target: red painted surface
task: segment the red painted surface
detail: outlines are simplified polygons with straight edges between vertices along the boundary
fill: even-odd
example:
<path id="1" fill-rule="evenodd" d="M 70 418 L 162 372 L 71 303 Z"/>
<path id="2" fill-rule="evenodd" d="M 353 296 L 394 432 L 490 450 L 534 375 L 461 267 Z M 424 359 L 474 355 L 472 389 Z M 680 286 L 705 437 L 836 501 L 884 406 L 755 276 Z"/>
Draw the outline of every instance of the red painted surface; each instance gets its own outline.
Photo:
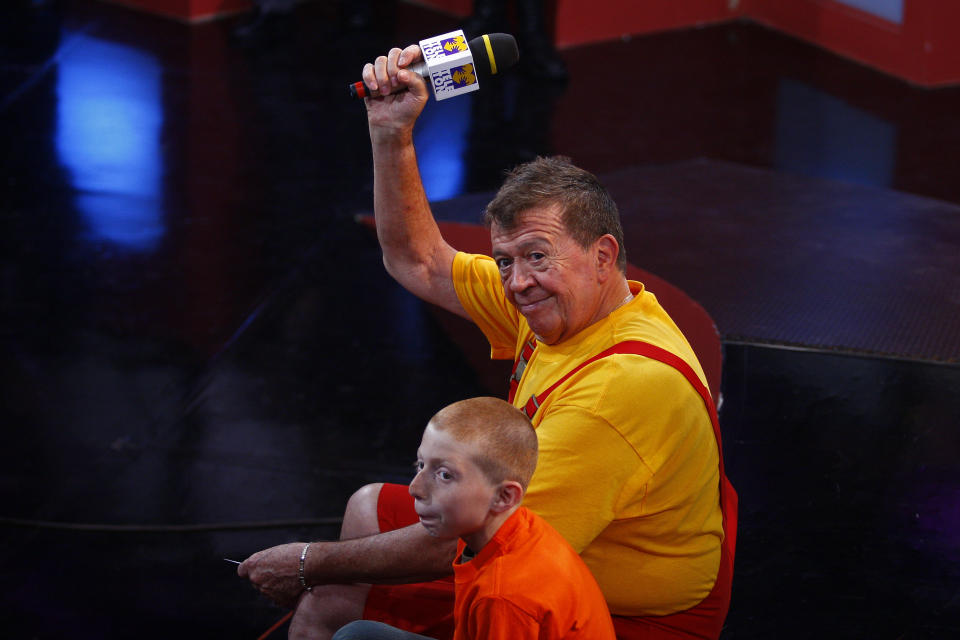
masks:
<path id="1" fill-rule="evenodd" d="M 561 48 L 624 37 L 718 22 L 745 17 L 811 42 L 837 53 L 922 86 L 937 86 L 960 83 L 960 39 L 954 36 L 960 20 L 960 3 L 940 0 L 904 0 L 903 24 L 896 24 L 833 0 L 793 0 L 786 2 L 775 0 L 698 0 L 638 2 L 599 2 L 595 0 L 550 0 L 546 5 L 557 9 L 553 19 L 556 44 Z M 112 0 L 120 4 L 185 21 L 198 21 L 249 9 L 251 0 Z M 416 0 L 420 4 L 451 15 L 463 17 L 472 13 L 473 0 Z"/>
<path id="2" fill-rule="evenodd" d="M 956 36 L 957 26 L 960 22 L 960 3 L 937 0 L 904 0 L 903 24 L 896 24 L 832 0 L 794 0 L 790 2 L 773 2 L 769 0 L 745 0 L 744 9 L 747 15 L 756 21 L 822 46 L 837 53 L 923 86 L 936 86 L 960 82 L 960 40 Z"/>
<path id="3" fill-rule="evenodd" d="M 557 4 L 556 25 L 556 42 L 559 47 L 564 47 L 617 38 L 728 20 L 740 14 L 739 10 L 731 10 L 728 6 L 728 0 L 700 0 L 637 2 L 599 2 L 595 0 L 559 0 Z"/>
<path id="4" fill-rule="evenodd" d="M 955 36 L 960 21 L 960 2 L 941 0 L 904 0 L 903 24 L 898 25 L 833 0 L 685 0 L 656 0 L 649 2 L 604 2 L 596 0 L 556 0 L 555 41 L 560 48 L 636 35 L 744 18 L 748 18 L 821 46 L 834 52 L 922 86 L 936 86 L 960 83 L 960 39 Z M 464 16 L 472 11 L 472 0 L 418 0 L 418 4 L 426 5 L 453 15 Z"/>
<path id="5" fill-rule="evenodd" d="M 180 20 L 192 22 L 204 20 L 249 10 L 251 6 L 251 0 L 108 0 L 112 3 Z"/>
<path id="6" fill-rule="evenodd" d="M 472 14 L 473 0 L 416 0 L 412 3 L 433 8 L 439 11 L 459 17 L 463 17 Z"/>

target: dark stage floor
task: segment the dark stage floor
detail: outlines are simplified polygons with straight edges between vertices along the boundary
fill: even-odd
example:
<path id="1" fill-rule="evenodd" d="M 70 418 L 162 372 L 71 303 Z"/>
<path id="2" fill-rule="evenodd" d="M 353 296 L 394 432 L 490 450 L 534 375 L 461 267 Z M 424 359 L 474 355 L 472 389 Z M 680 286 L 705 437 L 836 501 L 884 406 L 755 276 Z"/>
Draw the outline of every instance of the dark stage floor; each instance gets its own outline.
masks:
<path id="1" fill-rule="evenodd" d="M 378 248 L 354 217 L 371 209 L 371 170 L 363 107 L 346 96 L 363 62 L 389 47 L 455 28 L 456 20 L 407 4 L 381 6 L 373 25 L 352 29 L 337 2 L 311 2 L 271 40 L 241 46 L 227 38 L 234 20 L 189 26 L 92 1 L 6 4 L 0 43 L 0 207 L 0 329 L 2 376 L 0 611 L 3 638 L 257 637 L 284 614 L 258 597 L 221 558 L 239 558 L 273 543 L 334 536 L 346 498 L 360 483 L 405 480 L 425 420 L 446 402 L 496 392 L 430 310 L 394 285 L 382 270 Z M 960 638 L 960 168 L 960 89 L 922 90 L 755 25 L 737 23 L 564 50 L 571 79 L 564 86 L 513 75 L 471 97 L 430 104 L 417 132 L 422 172 L 440 218 L 473 222 L 506 167 L 539 154 L 562 153 L 604 177 L 622 205 L 630 261 L 685 289 L 711 313 L 725 342 L 722 422 L 728 473 L 741 494 L 741 515 L 734 594 L 724 638 Z M 609 69 L 629 61 L 629 82 Z"/>

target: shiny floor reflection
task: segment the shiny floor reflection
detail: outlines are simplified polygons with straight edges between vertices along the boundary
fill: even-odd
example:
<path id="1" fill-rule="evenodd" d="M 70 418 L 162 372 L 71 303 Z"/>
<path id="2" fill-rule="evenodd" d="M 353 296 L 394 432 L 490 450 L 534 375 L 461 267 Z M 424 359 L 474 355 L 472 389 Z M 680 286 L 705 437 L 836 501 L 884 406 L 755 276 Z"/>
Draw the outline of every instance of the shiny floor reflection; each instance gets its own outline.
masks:
<path id="1" fill-rule="evenodd" d="M 473 369 L 435 315 L 385 276 L 377 246 L 353 218 L 372 206 L 372 178 L 363 107 L 346 96 L 362 62 L 391 46 L 453 28 L 454 19 L 401 2 L 388 21 L 348 29 L 340 2 L 303 4 L 283 37 L 244 46 L 229 39 L 233 20 L 190 26 L 92 1 L 63 1 L 7 7 L 0 61 L 0 208 L 0 319 L 3 445 L 0 573 L 5 638 L 110 638 L 221 635 L 256 637 L 283 615 L 242 584 L 222 557 L 238 558 L 270 544 L 336 535 L 335 519 L 354 487 L 373 480 L 405 481 L 423 423 L 438 407 L 466 396 L 493 393 L 490 371 Z M 539 154 L 562 153 L 599 174 L 612 176 L 625 212 L 632 260 L 714 303 L 726 343 L 722 420 L 729 472 L 741 494 L 742 510 L 734 600 L 724 637 L 952 638 L 960 634 L 960 440 L 956 437 L 960 368 L 944 349 L 956 331 L 951 247 L 960 219 L 942 215 L 959 205 L 960 89 L 920 90 L 757 26 L 733 24 L 565 50 L 571 78 L 564 86 L 513 75 L 470 98 L 430 106 L 416 134 L 426 186 L 446 217 L 472 221 L 506 167 Z M 764 206 L 765 189 L 732 179 L 717 187 L 683 177 L 703 166 L 736 177 L 733 165 L 798 177 L 792 185 L 828 179 L 876 204 L 892 189 L 936 200 L 937 226 L 914 217 L 909 231 L 930 258 L 942 292 L 922 309 L 945 338 L 922 358 L 872 353 L 871 335 L 894 335 L 905 324 L 881 311 L 864 320 L 852 313 L 838 344 L 805 337 L 806 351 L 783 348 L 733 294 L 802 290 L 815 306 L 832 279 L 795 260 L 778 260 L 775 282 L 754 260 L 777 259 L 791 242 L 774 215 L 792 215 L 808 193 Z M 677 216 L 656 215 L 657 233 L 644 229 L 643 208 L 672 188 L 723 231 L 727 257 L 704 268 L 695 258 L 713 242 Z M 886 260 L 896 246 L 871 254 L 874 234 L 850 234 L 862 259 Z M 640 60 L 629 88 L 619 81 L 610 60 Z M 892 196 L 880 210 L 889 229 L 898 220 Z M 736 214 L 745 201 L 764 222 L 765 243 L 752 216 Z M 728 295 L 719 275 L 733 273 L 743 282 Z M 598 86 L 621 86 L 617 96 L 597 95 Z"/>

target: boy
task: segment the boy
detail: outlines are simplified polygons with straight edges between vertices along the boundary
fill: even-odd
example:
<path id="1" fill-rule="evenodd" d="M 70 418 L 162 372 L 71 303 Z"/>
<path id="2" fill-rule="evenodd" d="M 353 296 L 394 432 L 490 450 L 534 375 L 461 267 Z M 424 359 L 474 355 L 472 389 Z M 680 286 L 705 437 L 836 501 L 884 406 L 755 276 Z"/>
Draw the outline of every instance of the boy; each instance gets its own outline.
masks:
<path id="1" fill-rule="evenodd" d="M 459 538 L 455 575 L 455 640 L 546 639 L 615 640 L 613 625 L 603 595 L 588 568 L 568 543 L 546 522 L 520 504 L 537 462 L 537 439 L 529 419 L 510 404 L 494 398 L 474 398 L 451 404 L 432 417 L 424 432 L 416 463 L 417 474 L 409 486 L 421 524 L 437 538 Z M 339 629 L 333 640 L 373 640 L 426 638 L 376 622 L 358 621 Z"/>

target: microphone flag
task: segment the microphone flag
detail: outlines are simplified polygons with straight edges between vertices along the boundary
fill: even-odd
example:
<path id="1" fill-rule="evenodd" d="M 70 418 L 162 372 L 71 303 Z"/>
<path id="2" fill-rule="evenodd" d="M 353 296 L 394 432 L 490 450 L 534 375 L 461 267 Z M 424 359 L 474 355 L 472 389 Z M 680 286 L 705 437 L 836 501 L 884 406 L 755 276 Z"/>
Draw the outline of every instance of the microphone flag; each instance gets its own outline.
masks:
<path id="1" fill-rule="evenodd" d="M 419 44 L 433 88 L 435 97 L 438 101 L 479 90 L 479 85 L 473 57 L 463 31 L 458 30 L 421 40 Z"/>

